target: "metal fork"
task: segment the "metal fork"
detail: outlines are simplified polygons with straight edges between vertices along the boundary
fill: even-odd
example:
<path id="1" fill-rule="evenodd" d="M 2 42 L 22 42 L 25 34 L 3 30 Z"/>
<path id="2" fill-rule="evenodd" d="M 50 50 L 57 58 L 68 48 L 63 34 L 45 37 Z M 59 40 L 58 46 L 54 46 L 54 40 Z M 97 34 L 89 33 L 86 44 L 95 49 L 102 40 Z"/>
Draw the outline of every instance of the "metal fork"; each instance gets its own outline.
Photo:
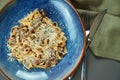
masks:
<path id="1" fill-rule="evenodd" d="M 106 9 L 102 11 L 95 17 L 95 18 L 93 22 L 93 23 L 90 28 L 90 32 L 88 36 L 87 37 L 87 41 L 86 50 L 87 50 L 89 46 L 92 41 L 93 38 L 95 34 L 103 19 L 105 14 L 106 14 L 107 10 Z M 87 53 L 86 53 L 83 60 L 82 67 L 81 76 L 81 80 L 87 80 L 87 75 L 86 77 L 87 73 L 87 65 L 86 67 L 87 63 L 87 60 L 86 62 L 87 57 Z"/>
<path id="2" fill-rule="evenodd" d="M 100 24 L 101 23 L 104 16 L 107 11 L 108 10 L 104 10 L 98 14 L 93 21 L 93 23 L 91 27 L 90 28 L 90 30 L 86 30 L 87 33 L 88 31 L 88 35 L 85 36 L 87 36 L 87 40 L 86 51 L 88 49 L 90 42 L 91 44 L 92 39 Z M 87 61 L 86 62 L 87 57 L 87 52 L 84 56 L 82 64 L 81 76 L 81 80 L 87 80 L 86 74 L 87 70 L 86 72 L 87 66 L 86 67 Z M 81 19 L 87 23 L 85 25 L 89 27 L 90 25 L 90 22 L 91 18 L 89 14 L 84 15 L 83 13 L 82 16 L 88 16 L 86 17 L 88 18 L 84 17 Z M 75 76 L 76 73 L 73 73 L 75 74 L 71 76 L 67 79 L 69 80 L 73 80 L 73 78 L 71 77 Z"/>

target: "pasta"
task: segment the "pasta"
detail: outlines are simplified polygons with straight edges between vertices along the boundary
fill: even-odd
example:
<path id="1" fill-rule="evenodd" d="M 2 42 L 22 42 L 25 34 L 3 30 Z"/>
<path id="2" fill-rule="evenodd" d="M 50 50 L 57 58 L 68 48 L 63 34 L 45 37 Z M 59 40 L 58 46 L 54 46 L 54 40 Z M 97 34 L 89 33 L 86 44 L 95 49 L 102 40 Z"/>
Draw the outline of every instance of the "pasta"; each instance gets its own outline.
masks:
<path id="1" fill-rule="evenodd" d="M 39 11 L 40 10 L 36 9 L 32 12 L 31 12 L 26 16 L 20 20 L 18 21 L 20 25 L 20 26 L 17 25 L 13 27 L 10 34 L 10 38 L 8 40 L 8 46 L 10 50 L 10 56 L 11 58 L 15 58 L 18 62 L 23 64 L 27 69 L 36 68 L 42 68 L 46 69 L 47 68 L 54 67 L 58 62 L 58 61 L 62 59 L 63 57 L 67 52 L 66 46 L 66 42 L 67 38 L 65 37 L 63 32 L 62 31 L 58 26 L 56 22 L 52 22 L 45 14 L 43 10 Z"/>

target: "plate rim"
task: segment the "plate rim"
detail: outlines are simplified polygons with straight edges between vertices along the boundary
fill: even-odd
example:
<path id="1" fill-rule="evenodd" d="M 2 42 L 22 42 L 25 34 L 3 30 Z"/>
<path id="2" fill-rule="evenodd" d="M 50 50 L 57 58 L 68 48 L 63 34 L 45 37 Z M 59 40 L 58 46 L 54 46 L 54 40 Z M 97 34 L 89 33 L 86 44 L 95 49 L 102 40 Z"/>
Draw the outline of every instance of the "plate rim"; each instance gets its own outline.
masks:
<path id="1" fill-rule="evenodd" d="M 71 4 L 69 0 L 64 0 L 75 12 L 77 15 L 79 19 L 79 23 L 80 22 L 82 26 L 81 25 L 83 32 L 84 42 L 83 47 L 81 53 L 81 54 L 77 63 L 74 67 L 67 76 L 66 74 L 65 77 L 61 80 L 66 80 L 74 74 L 79 65 L 82 61 L 83 58 L 85 54 L 86 46 L 86 41 L 87 43 L 86 39 L 87 41 L 86 36 L 85 27 L 81 17 L 78 12 L 76 8 Z"/>

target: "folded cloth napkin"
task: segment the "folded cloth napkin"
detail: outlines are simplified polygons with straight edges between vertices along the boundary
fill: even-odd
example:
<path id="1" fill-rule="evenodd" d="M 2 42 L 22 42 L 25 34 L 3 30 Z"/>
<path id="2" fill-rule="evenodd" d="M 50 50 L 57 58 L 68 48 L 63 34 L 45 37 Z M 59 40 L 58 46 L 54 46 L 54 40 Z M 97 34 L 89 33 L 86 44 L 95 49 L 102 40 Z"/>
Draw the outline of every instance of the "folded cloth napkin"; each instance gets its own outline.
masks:
<path id="1" fill-rule="evenodd" d="M 115 1 L 111 0 L 71 0 L 71 3 L 77 8 L 79 13 L 82 15 L 82 18 L 84 22 L 85 24 L 86 22 L 85 26 L 89 27 L 93 21 L 94 16 L 99 12 L 105 9 L 109 10 L 108 11 L 106 15 L 105 15 L 103 20 L 98 29 L 90 45 L 90 47 L 94 54 L 96 56 L 112 59 L 116 60 L 120 60 L 120 48 L 119 50 L 120 46 L 120 8 L 118 7 L 120 7 L 119 3 L 120 5 L 120 0 L 113 0 Z M 87 19 L 89 20 L 86 20 Z"/>
<path id="2" fill-rule="evenodd" d="M 98 30 L 95 35 L 91 44 L 90 43 L 90 47 L 96 56 L 99 56 L 108 58 L 118 60 L 120 60 L 120 18 L 115 16 L 108 15 L 106 14 Z"/>

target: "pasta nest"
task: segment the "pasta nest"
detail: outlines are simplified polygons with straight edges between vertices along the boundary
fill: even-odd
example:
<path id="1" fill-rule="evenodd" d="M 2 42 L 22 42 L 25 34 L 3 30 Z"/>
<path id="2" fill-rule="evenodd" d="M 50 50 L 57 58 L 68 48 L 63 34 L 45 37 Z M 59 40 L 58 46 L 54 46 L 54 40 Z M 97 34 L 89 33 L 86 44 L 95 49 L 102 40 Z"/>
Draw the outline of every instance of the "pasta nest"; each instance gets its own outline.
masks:
<path id="1" fill-rule="evenodd" d="M 18 62 L 23 64 L 27 69 L 36 68 L 49 68 L 55 66 L 58 62 L 58 61 L 62 59 L 65 54 L 67 53 L 66 44 L 67 39 L 62 31 L 59 27 L 56 22 L 54 22 L 46 16 L 43 10 L 39 11 L 40 10 L 36 9 L 32 12 L 31 12 L 26 16 L 20 20 L 18 21 L 20 25 L 15 25 L 17 26 L 12 27 L 9 39 L 8 40 L 8 46 L 10 50 L 10 56 L 11 58 L 15 58 Z"/>

